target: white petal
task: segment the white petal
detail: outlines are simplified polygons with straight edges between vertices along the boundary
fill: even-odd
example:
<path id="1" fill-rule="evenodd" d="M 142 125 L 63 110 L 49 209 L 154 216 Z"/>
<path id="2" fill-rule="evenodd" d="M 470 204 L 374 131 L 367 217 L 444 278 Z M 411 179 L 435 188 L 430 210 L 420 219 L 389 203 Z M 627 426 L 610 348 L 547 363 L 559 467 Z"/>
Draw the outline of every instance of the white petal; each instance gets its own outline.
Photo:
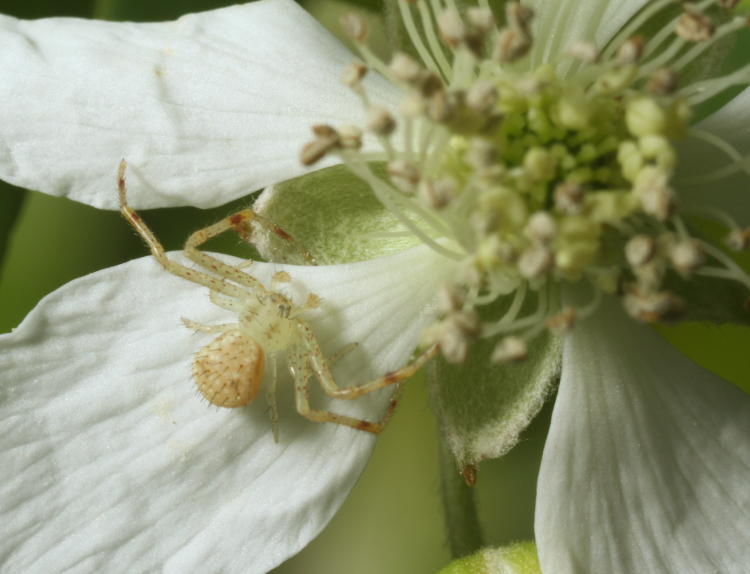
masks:
<path id="1" fill-rule="evenodd" d="M 361 123 L 363 113 L 360 101 L 341 81 L 342 70 L 354 57 L 292 0 L 264 0 L 183 17 L 174 22 L 151 24 L 118 23 L 62 18 L 26 21 L 0 16 L 0 170 L 0 177 L 16 185 L 68 197 L 98 207 L 115 208 L 114 180 L 120 158 L 130 162 L 131 201 L 135 208 L 184 205 L 215 206 L 304 172 L 298 158 L 300 148 L 311 139 L 310 125 L 321 123 Z M 374 99 L 387 102 L 395 97 L 395 89 L 373 74 L 368 89 Z"/>
<path id="2" fill-rule="evenodd" d="M 179 323 L 181 315 L 206 323 L 230 321 L 232 316 L 208 302 L 206 289 L 169 275 L 148 257 L 78 279 L 45 298 L 13 333 L 0 337 L 0 469 L 0 521 L 3 525 L 0 558 L 4 572 L 220 572 L 224 574 L 265 572 L 299 550 L 320 531 L 345 498 L 367 460 L 374 442 L 372 435 L 338 425 L 310 423 L 294 412 L 290 385 L 279 388 L 281 443 L 274 443 L 263 399 L 243 409 L 218 409 L 199 398 L 190 379 L 191 354 L 213 336 L 191 333 Z M 286 268 L 299 292 L 299 280 L 323 298 L 323 308 L 310 314 L 310 322 L 328 354 L 355 340 L 361 345 L 335 364 L 335 375 L 341 384 L 357 383 L 402 365 L 407 360 L 426 321 L 433 315 L 428 305 L 437 288 L 434 278 L 452 270 L 422 248 L 384 259 L 347 266 L 295 268 L 261 264 L 253 265 L 253 275 L 266 280 L 276 270 Z M 388 390 L 352 401 L 341 401 L 331 406 L 342 412 L 375 417 L 389 394 Z M 414 275 L 392 272 L 406 265 Z M 319 407 L 325 404 L 322 397 L 313 397 Z"/>
<path id="3" fill-rule="evenodd" d="M 561 384 L 542 461 L 538 487 L 535 530 L 544 574 L 610 573 L 615 574 L 744 574 L 750 562 L 750 547 L 746 541 L 750 526 L 750 396 L 692 362 L 648 328 L 627 318 L 616 302 L 610 301 L 593 317 L 576 328 L 566 341 Z"/>
<path id="4" fill-rule="evenodd" d="M 535 12 L 534 25 L 535 39 L 530 61 L 535 65 L 557 61 L 571 45 L 577 42 L 592 42 L 601 48 L 646 4 L 648 0 L 621 0 L 617 2 L 602 0 L 534 0 L 532 4 Z"/>
<path id="5" fill-rule="evenodd" d="M 680 157 L 678 179 L 686 183 L 678 189 L 683 203 L 712 206 L 723 210 L 743 224 L 750 224 L 750 88 L 747 88 L 722 108 L 695 126 L 696 129 L 706 132 L 725 141 L 744 157 L 744 166 L 746 171 L 737 170 L 729 176 L 711 180 L 697 185 L 691 184 L 691 178 L 700 177 L 734 163 L 733 159 L 715 146 L 695 137 L 691 138 L 680 146 Z"/>

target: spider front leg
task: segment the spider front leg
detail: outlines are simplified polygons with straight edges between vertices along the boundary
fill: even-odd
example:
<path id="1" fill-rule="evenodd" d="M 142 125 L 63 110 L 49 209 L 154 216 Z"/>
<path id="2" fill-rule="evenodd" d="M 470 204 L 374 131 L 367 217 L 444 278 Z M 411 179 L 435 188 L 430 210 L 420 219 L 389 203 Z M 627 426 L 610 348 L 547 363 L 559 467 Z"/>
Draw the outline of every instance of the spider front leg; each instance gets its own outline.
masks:
<path id="1" fill-rule="evenodd" d="M 125 175 L 127 164 L 124 159 L 119 163 L 117 181 L 120 209 L 123 216 L 147 244 L 153 256 L 167 271 L 190 281 L 204 286 L 214 291 L 230 297 L 243 298 L 247 295 L 243 289 L 226 281 L 187 267 L 168 258 L 165 250 L 152 231 L 133 208 L 128 205 Z"/>
<path id="2" fill-rule="evenodd" d="M 318 347 L 317 341 L 310 327 L 305 325 L 302 330 L 303 336 L 310 351 L 312 368 L 325 393 L 332 398 L 347 399 L 352 399 L 375 391 L 400 382 L 412 376 L 431 358 L 437 353 L 439 346 L 436 344 L 432 345 L 418 356 L 414 361 L 397 370 L 387 373 L 383 376 L 368 382 L 357 385 L 342 388 L 336 382 L 332 374 L 329 363 L 322 358 L 322 354 L 316 351 Z"/>
<path id="3" fill-rule="evenodd" d="M 199 264 L 240 284 L 257 291 L 267 292 L 258 280 L 244 272 L 241 268 L 249 266 L 253 261 L 247 261 L 237 265 L 230 265 L 209 254 L 197 248 L 207 241 L 229 230 L 234 230 L 244 239 L 250 242 L 250 224 L 256 222 L 284 239 L 300 251 L 309 263 L 314 264 L 316 260 L 289 235 L 276 225 L 249 209 L 245 209 L 227 217 L 209 226 L 194 232 L 185 243 L 184 249 L 188 257 Z"/>
<path id="4" fill-rule="evenodd" d="M 310 405 L 309 381 L 313 372 L 308 366 L 297 369 L 292 369 L 295 387 L 295 402 L 298 413 L 313 422 L 329 422 L 376 434 L 382 432 L 394 411 L 400 395 L 400 385 L 389 402 L 388 408 L 381 419 L 377 422 L 373 422 L 332 412 L 333 411 L 313 409 Z"/>

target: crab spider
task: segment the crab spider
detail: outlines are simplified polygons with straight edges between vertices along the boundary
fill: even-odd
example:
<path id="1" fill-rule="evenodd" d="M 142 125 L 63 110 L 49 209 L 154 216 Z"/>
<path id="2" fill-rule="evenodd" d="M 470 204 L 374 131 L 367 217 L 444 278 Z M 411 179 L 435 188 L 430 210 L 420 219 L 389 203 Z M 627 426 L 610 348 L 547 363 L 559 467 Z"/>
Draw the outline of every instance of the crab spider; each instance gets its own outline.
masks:
<path id="1" fill-rule="evenodd" d="M 193 363 L 193 375 L 200 393 L 213 405 L 230 408 L 242 407 L 253 401 L 260 389 L 267 363 L 270 368 L 271 380 L 266 392 L 270 404 L 273 433 L 277 437 L 277 411 L 275 393 L 278 377 L 278 364 L 283 354 L 294 383 L 296 408 L 301 415 L 314 422 L 330 422 L 373 433 L 381 432 L 395 407 L 397 398 L 392 398 L 381 420 L 373 422 L 310 407 L 309 380 L 315 377 L 328 397 L 339 399 L 352 399 L 400 382 L 414 374 L 437 350 L 437 345 L 431 346 L 409 364 L 372 381 L 348 387 L 339 387 L 332 374 L 331 364 L 357 344 L 352 342 L 329 359 L 324 356 L 313 330 L 302 317 L 304 312 L 318 307 L 320 299 L 311 293 L 304 304 L 298 305 L 273 288 L 277 284 L 289 282 L 292 278 L 284 270 L 273 275 L 271 289 L 243 270 L 251 261 L 238 265 L 230 265 L 197 248 L 206 241 L 228 230 L 233 230 L 250 241 L 250 225 L 253 221 L 296 247 L 310 264 L 315 260 L 279 227 L 249 209 L 242 210 L 190 235 L 184 246 L 185 255 L 208 271 L 201 271 L 187 267 L 169 258 L 161 244 L 147 225 L 127 202 L 125 176 L 126 162 L 121 160 L 118 171 L 118 190 L 121 213 L 147 244 L 153 256 L 168 272 L 208 288 L 211 302 L 238 315 L 238 322 L 218 325 L 204 325 L 183 319 L 186 326 L 197 331 L 219 334 L 215 339 L 196 353 Z"/>

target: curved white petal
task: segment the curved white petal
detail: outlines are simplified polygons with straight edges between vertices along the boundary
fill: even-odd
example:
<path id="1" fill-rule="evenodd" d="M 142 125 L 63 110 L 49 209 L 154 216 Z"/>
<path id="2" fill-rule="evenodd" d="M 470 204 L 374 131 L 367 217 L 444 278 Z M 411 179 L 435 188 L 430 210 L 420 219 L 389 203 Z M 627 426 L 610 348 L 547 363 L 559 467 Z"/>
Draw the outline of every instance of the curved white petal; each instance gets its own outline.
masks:
<path id="1" fill-rule="evenodd" d="M 530 58 L 533 65 L 554 62 L 561 58 L 568 47 L 577 42 L 592 42 L 602 48 L 649 0 L 622 0 L 615 2 L 604 0 L 533 0 L 532 5 L 535 11 L 534 24 L 535 39 Z"/>
<path id="2" fill-rule="evenodd" d="M 750 224 L 750 87 L 746 89 L 716 112 L 696 125 L 696 129 L 721 139 L 732 147 L 744 158 L 744 171 L 737 169 L 728 176 L 705 181 L 697 185 L 692 182 L 694 178 L 705 178 L 706 175 L 735 163 L 732 158 L 714 144 L 708 143 L 705 139 L 694 136 L 680 146 L 680 157 L 678 178 L 685 183 L 678 189 L 683 203 L 708 206 L 723 210 L 743 224 Z"/>
<path id="3" fill-rule="evenodd" d="M 298 158 L 300 148 L 311 139 L 310 125 L 321 123 L 362 123 L 362 103 L 340 80 L 344 68 L 354 57 L 292 0 L 263 0 L 183 17 L 174 22 L 151 24 L 119 23 L 62 18 L 26 21 L 0 16 L 0 177 L 14 184 L 105 208 L 117 207 L 113 189 L 118 163 L 124 157 L 128 162 L 133 207 L 158 207 L 182 205 L 215 206 L 304 172 Z M 395 98 L 395 89 L 372 73 L 367 88 L 373 99 L 388 102 Z"/>
<path id="4" fill-rule="evenodd" d="M 280 386 L 280 443 L 273 442 L 264 399 L 242 409 L 219 409 L 200 399 L 190 379 L 191 354 L 213 336 L 192 333 L 180 324 L 180 316 L 207 323 L 232 321 L 231 314 L 210 304 L 205 289 L 166 273 L 149 257 L 80 278 L 45 298 L 13 333 L 0 337 L 0 467 L 4 470 L 0 488 L 0 570 L 11 572 L 220 572 L 224 574 L 265 572 L 300 549 L 319 532 L 340 505 L 365 464 L 374 442 L 371 434 L 336 425 L 311 423 L 294 412 L 291 386 Z M 327 354 L 354 340 L 361 344 L 334 366 L 336 376 L 341 384 L 357 383 L 402 365 L 411 353 L 423 325 L 433 315 L 429 307 L 439 277 L 452 269 L 422 248 L 387 258 L 348 266 L 295 268 L 262 264 L 253 265 L 253 275 L 266 280 L 276 270 L 285 269 L 292 275 L 292 286 L 302 296 L 308 288 L 323 298 L 323 307 L 308 315 Z M 330 402 L 337 411 L 376 417 L 390 393 L 383 391 L 352 401 Z M 391 272 L 402 266 L 412 270 L 412 274 Z M 314 396 L 315 404 L 324 406 L 323 397 Z"/>
<path id="5" fill-rule="evenodd" d="M 746 543 L 750 525 L 750 396 L 690 361 L 652 331 L 626 317 L 617 303 L 609 300 L 595 316 L 578 326 L 566 340 L 561 384 L 542 461 L 538 487 L 535 529 L 543 573 L 548 574 L 610 573 L 615 574 L 744 574 L 750 562 L 750 546 Z"/>

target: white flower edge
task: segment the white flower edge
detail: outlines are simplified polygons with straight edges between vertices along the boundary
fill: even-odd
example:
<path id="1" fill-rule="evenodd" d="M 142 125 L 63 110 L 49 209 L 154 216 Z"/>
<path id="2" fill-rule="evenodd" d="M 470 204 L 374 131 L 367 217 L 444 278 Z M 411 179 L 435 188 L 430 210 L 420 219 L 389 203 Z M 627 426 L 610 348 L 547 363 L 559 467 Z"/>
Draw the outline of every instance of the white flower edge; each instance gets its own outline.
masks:
<path id="1" fill-rule="evenodd" d="M 592 318 L 577 326 L 565 341 L 562 377 L 542 462 L 538 484 L 535 529 L 542 568 L 545 574 L 572 574 L 588 572 L 663 574 L 745 573 L 750 559 L 747 533 L 750 526 L 750 492 L 746 485 L 750 464 L 750 396 L 686 358 L 651 330 L 627 317 L 616 302 L 608 301 Z"/>
<path id="2" fill-rule="evenodd" d="M 292 0 L 267 0 L 184 16 L 173 22 L 140 24 L 61 18 L 26 21 L 0 15 L 0 100 L 6 103 L 0 109 L 0 178 L 13 184 L 108 209 L 116 209 L 116 196 L 111 193 L 119 161 L 126 158 L 133 189 L 130 200 L 136 209 L 188 205 L 207 207 L 223 204 L 265 186 L 305 173 L 298 158 L 300 148 L 311 137 L 310 126 L 321 123 L 362 123 L 364 116 L 360 100 L 340 82 L 344 67 L 355 59 L 338 41 Z M 367 91 L 385 104 L 397 100 L 398 90 L 373 73 L 366 81 Z"/>
<path id="3" fill-rule="evenodd" d="M 169 275 L 149 257 L 98 272 L 69 283 L 42 300 L 13 333 L 0 337 L 1 404 L 0 458 L 5 478 L 0 486 L 1 516 L 4 533 L 0 548 L 4 568 L 13 571 L 57 571 L 72 568 L 113 573 L 134 571 L 264 573 L 305 546 L 324 526 L 343 501 L 364 466 L 374 442 L 372 435 L 337 425 L 311 423 L 294 412 L 290 385 L 280 385 L 280 442 L 274 444 L 262 392 L 254 404 L 242 409 L 219 409 L 199 397 L 190 376 L 192 354 L 213 336 L 192 333 L 180 323 L 181 315 L 206 324 L 232 321 L 232 317 L 209 302 L 206 289 Z M 423 247 L 389 257 L 345 266 L 311 267 L 253 264 L 252 274 L 266 282 L 277 269 L 289 271 L 298 297 L 312 291 L 324 299 L 322 308 L 308 314 L 327 355 L 356 340 L 361 345 L 335 365 L 334 373 L 341 384 L 359 383 L 405 364 L 426 322 L 432 317 L 431 300 L 449 268 Z M 352 401 L 338 401 L 328 407 L 350 415 L 377 418 L 391 393 L 384 391 Z M 394 266 L 412 269 L 412 275 L 392 274 Z M 318 407 L 327 404 L 314 395 Z"/>

